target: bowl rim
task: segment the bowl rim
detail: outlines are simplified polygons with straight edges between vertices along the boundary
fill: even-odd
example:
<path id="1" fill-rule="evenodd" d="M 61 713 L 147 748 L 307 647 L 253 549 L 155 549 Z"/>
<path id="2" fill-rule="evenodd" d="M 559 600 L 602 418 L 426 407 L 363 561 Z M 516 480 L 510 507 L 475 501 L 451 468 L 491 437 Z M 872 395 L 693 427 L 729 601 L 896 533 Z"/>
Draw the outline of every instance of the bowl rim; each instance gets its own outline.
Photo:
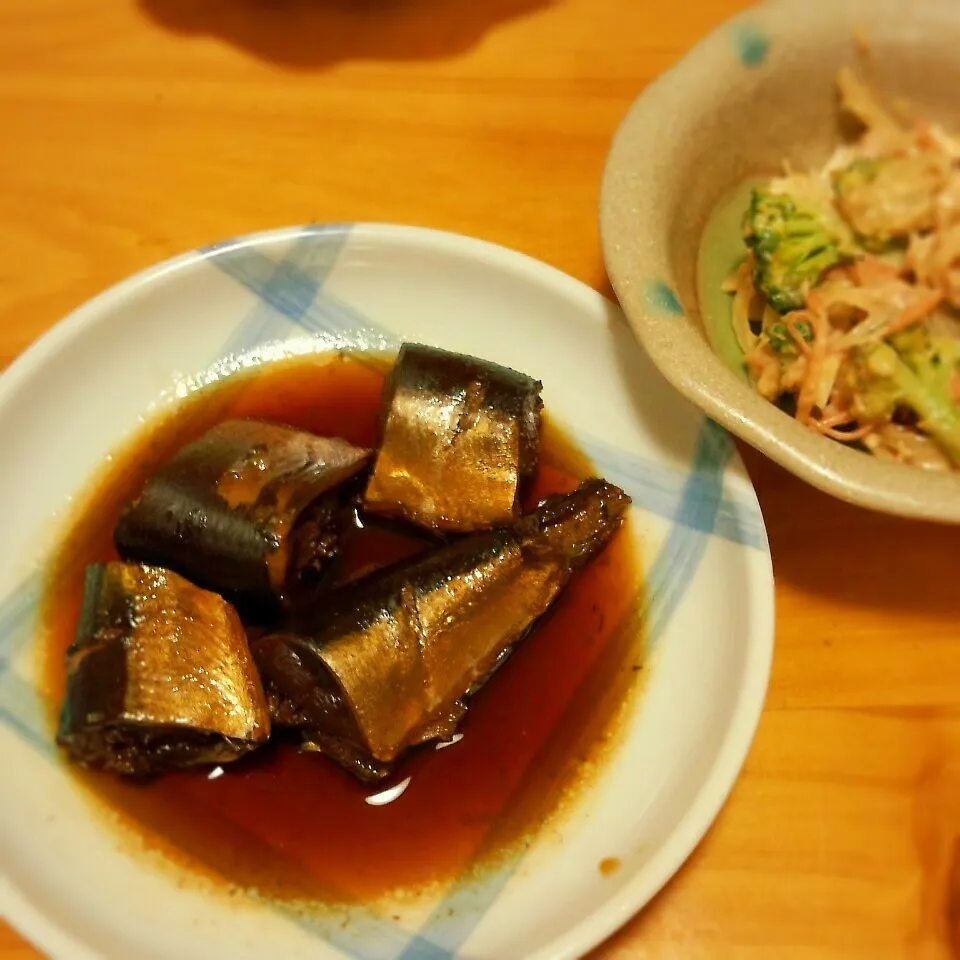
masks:
<path id="1" fill-rule="evenodd" d="M 638 299 L 636 281 L 624 256 L 629 244 L 617 223 L 619 182 L 625 170 L 649 168 L 655 149 L 641 156 L 626 145 L 632 133 L 660 114 L 661 104 L 690 79 L 698 87 L 701 62 L 728 50 L 730 32 L 760 14 L 788 17 L 793 10 L 809 11 L 807 0 L 762 0 L 725 19 L 693 45 L 680 59 L 641 90 L 619 123 L 606 158 L 599 193 L 599 229 L 602 252 L 610 283 L 632 330 L 667 383 L 711 418 L 771 460 L 814 487 L 845 502 L 903 518 L 960 525 L 960 472 L 934 472 L 903 464 L 882 462 L 813 432 L 758 395 L 720 359 L 691 320 L 678 315 L 668 334 L 656 310 Z M 687 359 L 695 361 L 694 366 L 710 374 L 709 383 L 691 372 Z"/>

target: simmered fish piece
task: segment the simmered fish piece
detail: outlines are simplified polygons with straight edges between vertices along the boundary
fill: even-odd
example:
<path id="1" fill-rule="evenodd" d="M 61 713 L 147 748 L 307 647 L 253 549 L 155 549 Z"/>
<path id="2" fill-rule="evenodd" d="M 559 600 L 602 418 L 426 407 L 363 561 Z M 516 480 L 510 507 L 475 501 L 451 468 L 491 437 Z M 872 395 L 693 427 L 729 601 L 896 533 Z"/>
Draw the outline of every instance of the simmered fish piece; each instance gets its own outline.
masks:
<path id="1" fill-rule="evenodd" d="M 511 529 L 477 533 L 336 591 L 304 616 L 294 630 L 265 636 L 251 644 L 276 723 L 300 728 L 304 747 L 330 755 L 363 780 L 384 776 L 405 749 L 426 740 L 451 737 L 465 709 L 464 698 L 477 689 L 555 601 L 574 571 L 600 551 L 619 527 L 630 501 L 622 490 L 602 480 L 588 480 L 570 495 L 550 497 Z"/>
<path id="2" fill-rule="evenodd" d="M 220 424 L 181 450 L 147 482 L 139 498 L 126 510 L 113 534 L 121 557 L 173 569 L 195 582 L 224 596 L 246 613 L 275 612 L 280 606 L 311 596 L 338 547 L 337 513 L 341 503 L 342 485 L 367 465 L 371 453 L 338 438 L 325 438 L 273 424 L 252 420 L 231 420 Z"/>
<path id="3" fill-rule="evenodd" d="M 113 563 L 87 567 L 83 606 L 74 641 L 67 653 L 67 685 L 57 740 L 75 762 L 124 774 L 153 774 L 172 768 L 233 760 L 268 740 L 270 730 L 269 711 L 242 625 L 234 609 L 220 597 L 198 588 L 176 574 L 161 568 Z"/>
<path id="4" fill-rule="evenodd" d="M 363 502 L 369 512 L 400 518 L 439 531 L 466 532 L 508 525 L 519 515 L 519 493 L 522 481 L 533 474 L 538 461 L 541 383 L 527 376 L 489 362 L 417 344 L 403 344 L 385 391 L 386 411 L 381 444 Z"/>

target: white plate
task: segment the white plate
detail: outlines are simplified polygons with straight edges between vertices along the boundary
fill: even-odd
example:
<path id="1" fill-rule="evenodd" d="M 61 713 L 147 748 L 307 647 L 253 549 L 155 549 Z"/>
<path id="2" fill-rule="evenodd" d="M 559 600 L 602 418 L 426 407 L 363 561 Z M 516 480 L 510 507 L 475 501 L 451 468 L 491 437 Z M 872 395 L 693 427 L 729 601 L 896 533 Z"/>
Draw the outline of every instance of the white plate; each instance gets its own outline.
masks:
<path id="1" fill-rule="evenodd" d="M 0 563 L 0 905 L 9 921 L 53 957 L 170 958 L 362 958 L 366 960 L 569 958 L 587 951 L 643 906 L 681 865 L 716 816 L 739 772 L 762 709 L 774 638 L 772 574 L 764 527 L 751 485 L 727 436 L 669 390 L 641 352 L 616 307 L 592 290 L 538 262 L 480 241 L 420 229 L 358 225 L 285 230 L 232 241 L 172 260 L 134 277 L 83 306 L 38 342 L 0 378 L 0 501 L 5 507 Z M 545 407 L 589 449 L 601 474 L 629 490 L 646 577 L 650 678 L 633 714 L 624 741 L 582 802 L 519 860 L 478 881 L 460 879 L 430 904 L 383 914 L 367 908 L 327 921 L 299 922 L 261 903 L 228 901 L 193 885 L 172 883 L 170 873 L 131 853 L 103 818 L 95 817 L 56 755 L 35 689 L 36 603 L 47 553 L 70 502 L 104 459 L 153 409 L 176 401 L 193 378 L 238 355 L 328 349 L 332 346 L 390 347 L 405 339 L 431 343 L 503 363 L 543 379 Z M 597 863 L 610 856 L 623 861 L 617 873 L 603 877 Z"/>

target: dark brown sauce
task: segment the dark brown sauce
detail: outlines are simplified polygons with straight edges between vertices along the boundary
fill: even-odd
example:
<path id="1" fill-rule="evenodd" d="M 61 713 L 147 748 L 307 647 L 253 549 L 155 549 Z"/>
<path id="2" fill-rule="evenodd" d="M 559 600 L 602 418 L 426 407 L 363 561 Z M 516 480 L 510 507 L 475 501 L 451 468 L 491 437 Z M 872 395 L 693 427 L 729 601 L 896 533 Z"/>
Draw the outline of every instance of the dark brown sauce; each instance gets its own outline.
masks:
<path id="1" fill-rule="evenodd" d="M 575 577 L 556 606 L 472 702 L 459 741 L 440 750 L 428 746 L 407 759 L 385 785 L 363 786 L 324 757 L 297 753 L 290 745 L 274 744 L 211 779 L 209 770 L 171 774 L 142 785 L 74 768 L 77 778 L 150 847 L 205 875 L 281 899 L 350 902 L 369 900 L 396 888 L 414 888 L 499 861 L 512 852 L 588 780 L 615 733 L 620 709 L 635 681 L 641 648 L 635 629 L 621 629 L 638 603 L 639 573 L 631 537 L 624 529 L 598 558 Z M 179 447 L 226 417 L 258 416 L 365 445 L 374 444 L 386 363 L 343 356 L 335 360 L 301 359 L 270 365 L 196 393 L 114 457 L 81 509 L 52 566 L 44 608 L 47 643 L 47 686 L 53 713 L 58 709 L 64 688 L 63 653 L 70 642 L 79 610 L 84 564 L 116 558 L 110 535 L 123 505 L 133 497 L 148 475 Z M 539 472 L 527 497 L 528 507 L 547 493 L 569 491 L 592 470 L 556 429 L 546 422 Z M 370 527 L 346 548 L 344 576 L 417 548 L 418 543 Z M 391 802 L 373 805 L 367 799 L 409 779 L 404 791 Z"/>

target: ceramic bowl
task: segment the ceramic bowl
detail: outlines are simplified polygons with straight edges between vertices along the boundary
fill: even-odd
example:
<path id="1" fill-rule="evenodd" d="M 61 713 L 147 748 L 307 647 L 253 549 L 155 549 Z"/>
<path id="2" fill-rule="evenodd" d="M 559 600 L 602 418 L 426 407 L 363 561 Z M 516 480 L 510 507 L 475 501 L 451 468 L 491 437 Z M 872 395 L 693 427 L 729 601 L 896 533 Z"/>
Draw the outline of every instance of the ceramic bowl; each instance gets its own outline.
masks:
<path id="1" fill-rule="evenodd" d="M 723 195 L 750 177 L 776 174 L 786 158 L 799 170 L 823 163 L 840 140 L 834 79 L 839 67 L 856 64 L 858 34 L 868 39 L 878 88 L 889 97 L 906 98 L 917 110 L 953 129 L 960 128 L 960 57 L 960 21 L 955 0 L 927 0 L 908 5 L 898 0 L 838 0 L 816 4 L 805 0 L 768 0 L 722 25 L 641 94 L 628 113 L 614 139 L 603 179 L 600 216 L 604 256 L 612 283 L 635 333 L 662 374 L 676 389 L 723 426 L 811 484 L 847 501 L 897 515 L 960 523 L 960 473 L 940 474 L 882 461 L 815 434 L 759 396 L 707 344 L 697 292 L 697 254 L 705 224 Z"/>

